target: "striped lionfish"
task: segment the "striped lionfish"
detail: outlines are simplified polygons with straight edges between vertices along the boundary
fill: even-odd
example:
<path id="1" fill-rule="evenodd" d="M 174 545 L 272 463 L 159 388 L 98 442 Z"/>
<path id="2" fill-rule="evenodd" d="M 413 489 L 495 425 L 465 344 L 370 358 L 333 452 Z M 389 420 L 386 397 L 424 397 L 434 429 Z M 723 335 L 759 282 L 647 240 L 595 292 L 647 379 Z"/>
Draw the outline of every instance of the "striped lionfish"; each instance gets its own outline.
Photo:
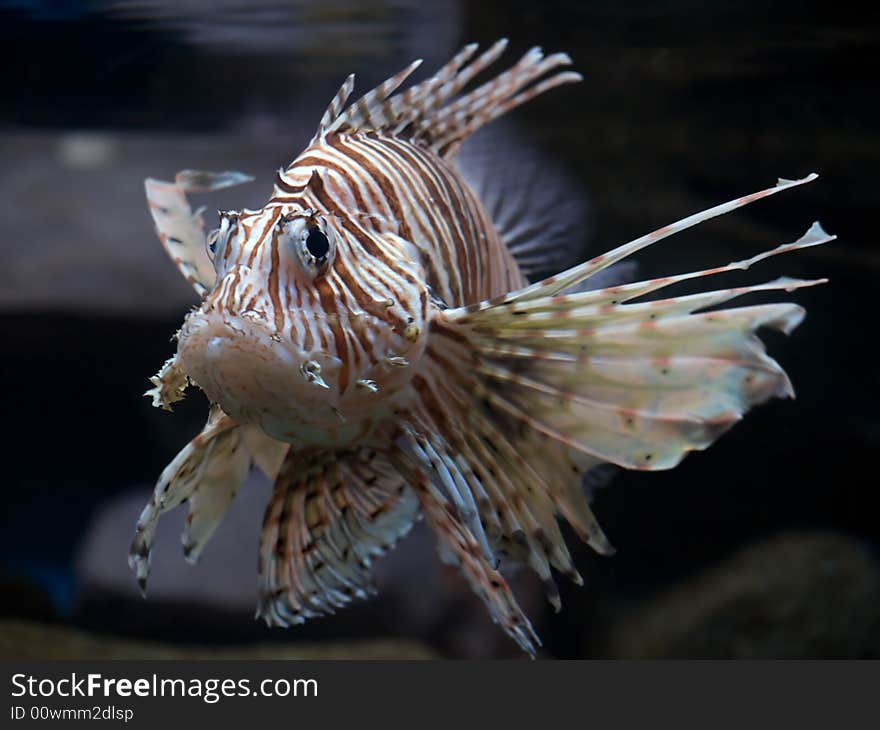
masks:
<path id="1" fill-rule="evenodd" d="M 529 564 L 545 585 L 550 604 L 561 606 L 551 569 L 582 583 L 560 532 L 558 514 L 599 554 L 613 552 L 584 495 L 583 476 L 604 463 L 639 470 L 672 469 L 689 451 L 705 449 L 757 403 L 794 394 L 788 377 L 755 334 L 762 326 L 788 333 L 800 323 L 805 311 L 791 302 L 722 308 L 718 306 L 748 292 L 796 289 L 824 282 L 792 279 L 666 298 L 644 298 L 673 284 L 749 267 L 767 257 L 831 241 L 817 223 L 796 241 L 726 266 L 600 288 L 592 285 L 609 266 L 686 228 L 813 179 L 779 180 L 775 186 L 700 212 L 542 280 L 528 281 L 541 267 L 541 225 L 513 247 L 514 233 L 492 217 L 457 165 L 459 147 L 482 126 L 550 89 L 579 80 L 567 55 L 530 50 L 514 66 L 468 92 L 468 83 L 498 58 L 507 43 L 500 41 L 481 54 L 470 44 L 432 77 L 395 94 L 420 62 L 413 63 L 347 107 L 355 78 L 350 75 L 328 107 L 307 149 L 276 176 L 270 199 L 260 210 L 221 211 L 219 228 L 205 236 L 201 216 L 190 209 L 184 193 L 211 191 L 251 179 L 240 173 L 180 172 L 173 183 L 146 180 L 147 196 L 159 237 L 176 265 L 202 299 L 177 332 L 177 352 L 151 380 L 153 404 L 169 410 L 191 382 L 204 390 L 211 404 L 206 426 L 166 467 L 138 521 L 129 561 L 144 589 L 159 515 L 188 500 L 183 553 L 192 562 L 199 556 L 253 464 L 275 483 L 263 522 L 258 564 L 258 614 L 268 625 L 295 625 L 375 592 L 370 565 L 423 518 L 434 532 L 442 559 L 457 566 L 502 629 L 532 655 L 540 642 L 498 568 L 501 556 Z"/>

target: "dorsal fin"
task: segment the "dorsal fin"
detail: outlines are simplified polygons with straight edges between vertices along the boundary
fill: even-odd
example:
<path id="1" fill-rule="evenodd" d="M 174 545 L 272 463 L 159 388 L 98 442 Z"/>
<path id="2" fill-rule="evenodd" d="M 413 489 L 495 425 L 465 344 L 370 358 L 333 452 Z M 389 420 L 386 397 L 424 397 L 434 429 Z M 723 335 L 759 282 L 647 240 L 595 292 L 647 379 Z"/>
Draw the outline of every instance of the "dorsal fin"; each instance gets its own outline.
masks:
<path id="1" fill-rule="evenodd" d="M 343 127 L 348 127 L 354 129 L 382 129 L 389 121 L 386 110 L 389 106 L 385 103 L 388 98 L 421 64 L 422 60 L 418 59 L 402 70 L 366 94 L 337 117 L 327 128 L 327 132 L 336 131 Z"/>
<path id="2" fill-rule="evenodd" d="M 350 73 L 341 87 L 328 106 L 320 122 L 316 138 L 326 133 L 330 126 L 339 116 L 354 87 L 355 75 Z"/>
<path id="3" fill-rule="evenodd" d="M 581 80 L 581 76 L 573 72 L 556 70 L 571 63 L 570 57 L 562 53 L 545 56 L 539 47 L 531 49 L 513 67 L 455 100 L 451 101 L 470 81 L 498 58 L 507 46 L 507 40 L 503 38 L 469 64 L 477 49 L 477 44 L 469 44 L 432 77 L 395 96 L 391 95 L 415 69 L 420 62 L 415 62 L 368 93 L 357 102 L 343 110 L 342 106 L 350 93 L 352 77 L 348 78 L 324 114 L 313 142 L 332 132 L 376 131 L 401 136 L 429 147 L 442 156 L 451 158 L 466 139 L 487 123 L 543 92 L 562 84 Z"/>

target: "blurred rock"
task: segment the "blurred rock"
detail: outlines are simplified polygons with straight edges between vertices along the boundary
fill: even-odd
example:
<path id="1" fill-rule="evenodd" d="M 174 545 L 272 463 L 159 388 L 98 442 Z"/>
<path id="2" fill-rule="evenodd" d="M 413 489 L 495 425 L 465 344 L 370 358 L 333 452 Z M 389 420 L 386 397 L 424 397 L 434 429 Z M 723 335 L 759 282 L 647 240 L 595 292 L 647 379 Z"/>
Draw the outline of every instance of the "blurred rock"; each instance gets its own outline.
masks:
<path id="1" fill-rule="evenodd" d="M 189 601 L 220 606 L 249 620 L 252 616 L 257 599 L 255 573 L 262 513 L 270 495 L 270 487 L 265 479 L 253 475 L 240 489 L 232 506 L 217 529 L 198 565 L 192 566 L 184 561 L 180 538 L 187 509 L 185 505 L 163 515 L 158 524 L 147 588 L 147 601 L 153 603 Z M 137 518 L 149 498 L 150 489 L 132 490 L 107 501 L 96 510 L 95 517 L 85 531 L 75 566 L 80 593 L 98 590 L 142 601 L 134 575 L 126 562 Z"/>
<path id="2" fill-rule="evenodd" d="M 7 660 L 119 659 L 346 659 L 426 659 L 439 658 L 429 648 L 415 641 L 382 639 L 377 640 L 291 644 L 259 644 L 228 647 L 206 647 L 135 641 L 90 633 L 79 630 L 27 621 L 3 620 L 0 624 L 0 658 Z"/>
<path id="3" fill-rule="evenodd" d="M 834 533 L 787 533 L 749 546 L 713 568 L 661 594 L 615 624 L 609 637 L 607 654 L 614 658 L 880 658 L 880 573 L 876 559 L 862 543 Z"/>
<path id="4" fill-rule="evenodd" d="M 58 163 L 62 166 L 73 170 L 80 169 L 97 169 L 106 168 L 116 161 L 117 146 L 114 139 L 111 135 L 96 133 L 72 133 L 59 136 L 56 155 Z"/>

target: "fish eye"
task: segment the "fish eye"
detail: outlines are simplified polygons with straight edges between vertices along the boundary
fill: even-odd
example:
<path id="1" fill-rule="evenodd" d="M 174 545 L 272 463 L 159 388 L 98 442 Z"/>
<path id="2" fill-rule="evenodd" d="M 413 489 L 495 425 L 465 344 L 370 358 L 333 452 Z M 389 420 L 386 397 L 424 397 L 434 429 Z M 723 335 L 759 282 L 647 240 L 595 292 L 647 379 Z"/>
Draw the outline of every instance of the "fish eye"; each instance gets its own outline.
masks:
<path id="1" fill-rule="evenodd" d="M 329 252 L 330 245 L 328 237 L 316 226 L 311 226 L 307 229 L 306 246 L 307 250 L 315 259 L 320 260 L 326 257 Z"/>
<path id="2" fill-rule="evenodd" d="M 328 235 L 322 220 L 309 211 L 305 211 L 306 216 L 301 213 L 291 213 L 279 220 L 280 235 L 290 251 L 295 254 L 297 262 L 304 271 L 312 276 L 318 276 L 328 269 L 335 252 L 335 246 L 332 233 Z"/>

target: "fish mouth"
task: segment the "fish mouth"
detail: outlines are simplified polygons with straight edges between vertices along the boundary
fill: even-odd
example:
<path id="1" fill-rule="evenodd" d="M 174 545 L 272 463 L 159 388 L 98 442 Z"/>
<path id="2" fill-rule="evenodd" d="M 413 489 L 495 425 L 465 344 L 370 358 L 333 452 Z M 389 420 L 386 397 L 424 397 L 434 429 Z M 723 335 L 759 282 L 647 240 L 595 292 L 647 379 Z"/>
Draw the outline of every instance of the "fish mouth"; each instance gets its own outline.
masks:
<path id="1" fill-rule="evenodd" d="M 284 421 L 303 422 L 315 421 L 316 414 L 327 412 L 329 422 L 336 418 L 332 414 L 338 395 L 333 386 L 340 367 L 339 359 L 325 352 L 307 351 L 288 339 L 283 339 L 260 322 L 198 310 L 191 313 L 185 321 L 179 336 L 178 353 L 188 376 L 204 391 L 211 402 L 218 403 L 228 415 L 240 422 L 263 425 Z"/>

